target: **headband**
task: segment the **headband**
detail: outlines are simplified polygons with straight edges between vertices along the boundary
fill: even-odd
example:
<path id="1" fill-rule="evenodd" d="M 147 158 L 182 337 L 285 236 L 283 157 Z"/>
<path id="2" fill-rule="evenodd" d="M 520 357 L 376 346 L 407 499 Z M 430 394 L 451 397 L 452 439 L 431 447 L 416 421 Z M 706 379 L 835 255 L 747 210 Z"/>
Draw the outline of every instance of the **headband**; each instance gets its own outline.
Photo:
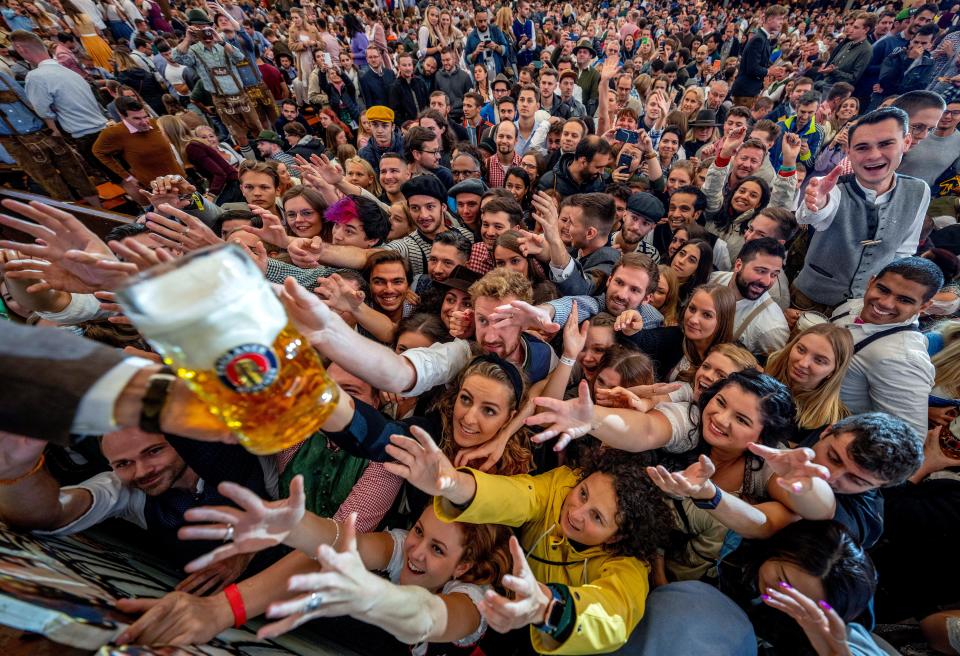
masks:
<path id="1" fill-rule="evenodd" d="M 515 409 L 519 409 L 523 397 L 524 385 L 519 371 L 515 365 L 495 354 L 489 354 L 479 355 L 472 360 L 471 365 L 478 362 L 488 362 L 496 365 L 502 369 L 506 375 L 510 383 L 513 390 L 515 399 L 514 401 Z"/>

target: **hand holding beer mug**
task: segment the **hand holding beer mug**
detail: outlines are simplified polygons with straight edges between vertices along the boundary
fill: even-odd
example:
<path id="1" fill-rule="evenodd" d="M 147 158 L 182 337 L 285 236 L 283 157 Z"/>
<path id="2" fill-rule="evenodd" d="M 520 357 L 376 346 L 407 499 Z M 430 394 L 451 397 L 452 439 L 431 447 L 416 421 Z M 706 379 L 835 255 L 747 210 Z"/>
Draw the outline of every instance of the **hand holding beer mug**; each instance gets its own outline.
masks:
<path id="1" fill-rule="evenodd" d="M 314 349 L 292 326 L 283 307 L 250 257 L 234 244 L 197 250 L 186 257 L 149 268 L 116 293 L 126 315 L 190 388 L 209 405 L 212 412 L 220 417 L 250 452 L 260 455 L 275 453 L 303 441 L 316 431 L 337 404 L 339 390 L 327 375 Z"/>

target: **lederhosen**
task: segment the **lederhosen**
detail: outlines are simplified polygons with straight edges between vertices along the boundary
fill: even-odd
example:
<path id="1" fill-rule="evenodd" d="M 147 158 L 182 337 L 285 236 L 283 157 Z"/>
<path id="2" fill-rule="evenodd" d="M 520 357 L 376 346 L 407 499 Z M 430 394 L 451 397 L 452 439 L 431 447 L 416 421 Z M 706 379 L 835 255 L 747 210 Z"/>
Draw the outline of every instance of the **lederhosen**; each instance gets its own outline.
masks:
<path id="1" fill-rule="evenodd" d="M 271 125 L 279 116 L 275 99 L 267 86 L 262 80 L 251 86 L 240 86 L 246 94 L 255 107 L 255 111 L 264 112 L 260 116 L 261 120 L 265 117 L 269 120 Z M 245 56 L 245 60 L 236 64 L 238 66 L 248 66 L 255 67 L 256 63 Z"/>
<path id="2" fill-rule="evenodd" d="M 0 136 L 0 142 L 27 175 L 40 184 L 53 199 L 68 201 L 75 200 L 71 187 L 82 197 L 96 196 L 98 191 L 87 175 L 87 166 L 81 157 L 68 143 L 64 137 L 56 137 L 28 102 L 24 99 L 0 77 L 0 103 L 7 104 L 19 103 L 35 116 L 43 127 L 33 133 L 21 134 L 12 124 L 5 113 L 0 110 L 0 119 L 11 134 L 7 136 Z"/>
<path id="3" fill-rule="evenodd" d="M 204 68 L 214 87 L 210 92 L 216 109 L 221 118 L 236 139 L 239 135 L 232 130 L 238 130 L 245 139 L 247 130 L 253 129 L 258 131 L 263 129 L 256 112 L 251 104 L 250 98 L 236 74 L 229 65 L 211 68 L 200 56 L 196 56 L 197 62 Z M 220 84 L 217 77 L 229 74 L 240 92 L 236 94 L 226 94 Z"/>

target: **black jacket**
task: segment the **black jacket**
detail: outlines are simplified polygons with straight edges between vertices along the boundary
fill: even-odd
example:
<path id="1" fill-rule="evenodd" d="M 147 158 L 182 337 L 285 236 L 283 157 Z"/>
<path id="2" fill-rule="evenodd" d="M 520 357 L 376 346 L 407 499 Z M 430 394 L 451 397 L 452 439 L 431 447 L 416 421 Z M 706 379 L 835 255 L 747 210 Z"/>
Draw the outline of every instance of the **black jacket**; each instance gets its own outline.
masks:
<path id="1" fill-rule="evenodd" d="M 407 121 L 416 119 L 419 112 L 429 107 L 429 90 L 425 81 L 420 76 L 414 76 L 409 82 L 402 78 L 398 78 L 390 87 L 389 94 L 389 106 L 394 110 L 395 116 L 394 122 L 397 126 L 401 126 Z"/>
<path id="2" fill-rule="evenodd" d="M 740 70 L 731 87 L 731 95 L 735 97 L 750 97 L 757 96 L 762 90 L 764 86 L 763 81 L 770 66 L 770 59 L 772 52 L 772 45 L 765 31 L 759 28 L 745 46 L 741 59 Z"/>
<path id="3" fill-rule="evenodd" d="M 396 74 L 391 70 L 384 68 L 382 75 L 378 75 L 368 68 L 360 77 L 359 81 L 361 94 L 366 107 L 381 106 L 389 106 L 389 91 L 391 86 L 396 80 Z"/>

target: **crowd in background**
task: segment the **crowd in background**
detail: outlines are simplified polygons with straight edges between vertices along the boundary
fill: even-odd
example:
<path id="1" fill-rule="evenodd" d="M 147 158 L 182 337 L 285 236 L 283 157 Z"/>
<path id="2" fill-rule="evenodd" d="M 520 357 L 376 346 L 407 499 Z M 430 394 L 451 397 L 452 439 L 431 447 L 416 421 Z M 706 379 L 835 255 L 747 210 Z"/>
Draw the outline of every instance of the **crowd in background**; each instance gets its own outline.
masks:
<path id="1" fill-rule="evenodd" d="M 102 436 L 55 446 L 51 421 L 23 413 L 0 434 L 0 519 L 43 535 L 81 532 L 113 517 L 127 520 L 173 566 L 190 574 L 161 600 L 120 600 L 118 608 L 141 616 L 115 642 L 154 645 L 200 644 L 258 614 L 277 619 L 259 632 L 275 636 L 307 622 L 362 653 L 469 654 L 955 654 L 960 652 L 959 578 L 951 564 L 960 516 L 960 3 L 770 3 L 704 1 L 415 3 L 410 0 L 234 2 L 131 0 L 0 0 L 0 174 L 4 184 L 74 205 L 2 201 L 8 239 L 0 242 L 2 312 L 30 348 L 61 338 L 68 353 L 84 353 L 91 339 L 114 349 L 117 369 L 75 395 L 66 433 Z M 237 445 L 200 441 L 191 419 L 123 422 L 120 401 L 138 378 L 164 375 L 160 358 L 123 313 L 114 292 L 139 271 L 222 243 L 239 246 L 277 288 L 291 321 L 323 358 L 341 396 L 320 430 L 276 455 L 256 457 Z M 78 218 L 89 209 L 114 208 L 137 218 L 99 236 Z"/>

